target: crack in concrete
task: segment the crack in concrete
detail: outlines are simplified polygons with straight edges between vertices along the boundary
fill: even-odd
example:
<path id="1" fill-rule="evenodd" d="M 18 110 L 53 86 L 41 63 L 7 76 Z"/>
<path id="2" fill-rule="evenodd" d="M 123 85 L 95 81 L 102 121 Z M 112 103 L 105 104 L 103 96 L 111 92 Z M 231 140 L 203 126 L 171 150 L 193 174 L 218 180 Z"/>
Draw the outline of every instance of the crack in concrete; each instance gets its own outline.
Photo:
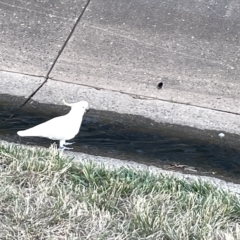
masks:
<path id="1" fill-rule="evenodd" d="M 240 113 L 233 112 L 229 111 L 220 110 L 212 108 L 205 107 L 197 105 L 188 104 L 164 99 L 142 95 L 134 94 L 122 91 L 117 90 L 98 87 L 86 84 L 80 84 L 75 82 L 71 82 L 57 79 L 48 77 L 49 78 L 45 79 L 43 83 L 30 95 L 32 97 L 27 99 L 28 100 L 24 105 L 22 104 L 19 108 L 24 106 L 43 86 L 47 81 L 49 79 L 53 81 L 66 83 L 69 84 L 73 84 L 77 85 L 91 88 L 99 91 L 103 90 L 108 91 L 115 92 L 128 95 L 135 99 L 148 100 L 158 100 L 166 102 L 171 102 L 177 104 L 185 105 L 189 105 L 194 107 L 198 107 L 204 109 L 206 109 L 219 112 L 232 114 L 236 115 L 240 115 Z M 27 76 L 37 77 L 41 77 L 46 78 L 43 76 L 30 74 L 19 72 L 14 71 L 2 70 L 0 68 L 0 71 L 5 72 L 21 74 Z"/>
<path id="2" fill-rule="evenodd" d="M 82 17 L 90 2 L 90 0 L 87 0 L 87 1 L 80 14 L 67 38 L 61 48 L 53 62 L 49 70 L 44 78 L 46 78 L 45 79 L 39 87 L 29 96 L 23 104 L 18 107 L 21 108 L 28 103 L 31 98 L 39 91 L 48 80 L 49 78 L 49 76 L 58 60 L 66 46 L 69 41 L 69 40 L 71 37 Z"/>
<path id="3" fill-rule="evenodd" d="M 28 76 L 37 77 L 42 78 L 46 78 L 42 75 L 37 75 L 26 73 L 15 71 L 10 70 L 0 69 L 0 72 L 14 73 L 23 75 Z"/>
<path id="4" fill-rule="evenodd" d="M 134 94 L 122 91 L 111 89 L 103 88 L 90 85 L 86 84 L 80 84 L 78 83 L 61 80 L 56 79 L 52 78 L 49 78 L 50 80 L 59 82 L 63 82 L 69 84 L 73 84 L 86 87 L 92 88 L 98 90 L 98 91 L 103 90 L 108 91 L 115 92 L 128 95 L 135 99 L 148 100 L 159 100 L 165 102 L 170 102 L 175 104 L 184 105 L 188 105 L 193 107 L 197 107 L 202 109 L 206 109 L 218 112 L 227 113 L 229 114 L 240 115 L 240 113 L 233 112 L 229 111 L 227 111 L 211 108 L 206 107 L 202 106 L 189 104 L 178 102 L 168 100 L 155 97 L 151 97 L 144 95 L 142 95 Z"/>

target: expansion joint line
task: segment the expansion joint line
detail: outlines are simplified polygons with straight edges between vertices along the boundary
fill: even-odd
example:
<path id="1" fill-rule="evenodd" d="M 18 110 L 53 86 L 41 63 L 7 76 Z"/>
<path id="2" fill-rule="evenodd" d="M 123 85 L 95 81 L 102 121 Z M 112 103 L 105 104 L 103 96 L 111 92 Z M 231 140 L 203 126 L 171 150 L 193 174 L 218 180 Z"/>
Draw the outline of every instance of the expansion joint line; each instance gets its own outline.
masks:
<path id="1" fill-rule="evenodd" d="M 51 73 L 54 67 L 62 53 L 70 39 L 82 17 L 90 2 L 90 0 L 87 0 L 87 1 L 82 11 L 74 25 L 71 31 L 61 48 L 58 54 L 50 68 L 45 77 L 45 79 L 41 85 L 29 96 L 23 104 L 18 107 L 21 108 L 26 105 L 29 101 L 42 87 L 48 80 Z"/>

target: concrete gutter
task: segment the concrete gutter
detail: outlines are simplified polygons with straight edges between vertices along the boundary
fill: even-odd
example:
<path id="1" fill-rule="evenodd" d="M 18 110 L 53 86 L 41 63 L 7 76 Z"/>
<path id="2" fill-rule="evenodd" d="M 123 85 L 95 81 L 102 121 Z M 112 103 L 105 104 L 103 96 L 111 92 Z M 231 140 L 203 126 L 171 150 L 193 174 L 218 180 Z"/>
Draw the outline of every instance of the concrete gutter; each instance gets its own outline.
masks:
<path id="1" fill-rule="evenodd" d="M 194 106 L 152 99 L 141 99 L 137 96 L 127 94 L 113 91 L 101 90 L 72 83 L 67 83 L 59 81 L 49 80 L 36 94 L 32 99 L 42 103 L 48 103 L 62 105 L 62 98 L 69 102 L 76 102 L 83 99 L 90 103 L 91 108 L 98 110 L 114 111 L 123 114 L 130 114 L 144 116 L 157 122 L 161 122 L 193 127 L 200 129 L 204 129 L 222 131 L 231 133 L 240 134 L 240 115 L 223 112 Z M 37 84 L 41 83 L 42 78 L 27 76 L 21 74 L 2 72 L 0 72 L 1 83 L 0 94 L 7 94 L 28 97 L 36 85 Z"/>

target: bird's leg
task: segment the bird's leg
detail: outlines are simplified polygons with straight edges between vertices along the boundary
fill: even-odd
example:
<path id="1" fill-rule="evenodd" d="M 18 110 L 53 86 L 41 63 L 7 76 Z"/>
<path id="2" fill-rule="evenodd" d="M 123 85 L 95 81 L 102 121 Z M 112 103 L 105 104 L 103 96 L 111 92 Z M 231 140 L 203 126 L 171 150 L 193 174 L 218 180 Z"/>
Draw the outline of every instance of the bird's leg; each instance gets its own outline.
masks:
<path id="1" fill-rule="evenodd" d="M 62 149 L 64 147 L 65 141 L 66 140 L 60 140 L 59 143 L 59 148 Z"/>
<path id="2" fill-rule="evenodd" d="M 69 143 L 66 143 L 65 140 L 60 140 L 59 145 L 59 149 L 64 150 L 69 149 L 73 149 L 71 148 L 65 147 L 65 145 L 69 145 Z M 70 144 L 71 144 L 71 143 L 70 142 Z"/>

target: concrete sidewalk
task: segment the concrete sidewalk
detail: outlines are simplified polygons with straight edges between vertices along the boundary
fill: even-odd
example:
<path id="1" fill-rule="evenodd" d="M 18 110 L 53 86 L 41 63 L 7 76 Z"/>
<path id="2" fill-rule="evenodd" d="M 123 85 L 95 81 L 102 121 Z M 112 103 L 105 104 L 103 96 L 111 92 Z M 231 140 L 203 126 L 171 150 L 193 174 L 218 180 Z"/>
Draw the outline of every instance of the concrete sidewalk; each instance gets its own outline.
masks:
<path id="1" fill-rule="evenodd" d="M 153 0 L 147 1 L 138 0 L 128 1 L 92 0 L 67 45 L 50 74 L 48 80 L 32 99 L 42 102 L 60 104 L 62 98 L 71 101 L 88 100 L 93 107 L 97 109 L 142 115 L 155 120 L 197 127 L 231 132 L 240 134 L 240 85 L 238 77 L 240 70 L 239 64 L 240 54 L 239 38 L 240 14 L 240 3 L 231 0 L 202 1 L 182 0 L 182 2 Z M 6 0 L 0 2 L 1 39 L 0 72 L 0 93 L 17 95 L 28 97 L 45 79 L 53 63 L 87 1 L 80 0 L 67 0 L 61 3 L 51 0 L 43 2 L 39 1 L 31 2 L 15 1 L 11 4 Z M 156 87 L 159 82 L 163 83 L 162 90 Z"/>

